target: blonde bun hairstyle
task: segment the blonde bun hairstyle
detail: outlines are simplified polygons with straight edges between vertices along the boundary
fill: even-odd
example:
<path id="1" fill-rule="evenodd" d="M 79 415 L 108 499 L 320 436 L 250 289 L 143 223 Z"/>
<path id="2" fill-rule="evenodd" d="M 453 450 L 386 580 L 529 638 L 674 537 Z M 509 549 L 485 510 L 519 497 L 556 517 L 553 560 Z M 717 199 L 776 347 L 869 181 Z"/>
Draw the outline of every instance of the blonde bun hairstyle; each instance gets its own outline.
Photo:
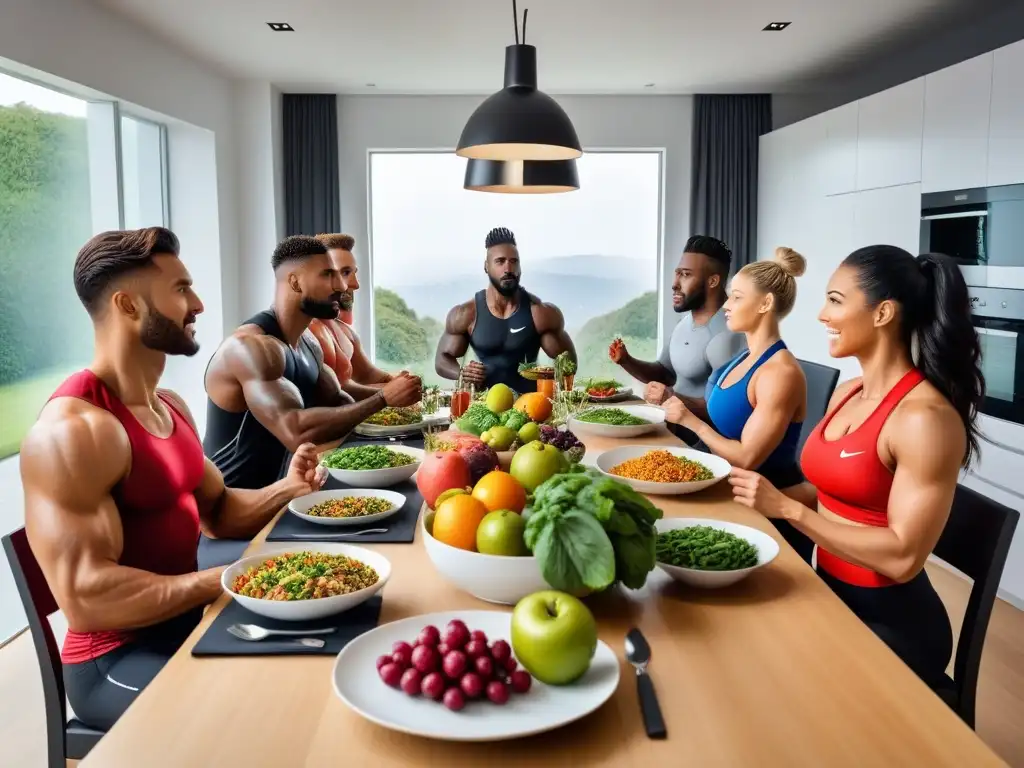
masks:
<path id="1" fill-rule="evenodd" d="M 780 319 L 785 317 L 794 307 L 796 296 L 796 278 L 804 274 L 806 267 L 806 259 L 792 248 L 781 246 L 776 248 L 772 260 L 763 260 L 744 266 L 739 273 L 747 276 L 760 292 L 774 295 L 774 310 Z"/>

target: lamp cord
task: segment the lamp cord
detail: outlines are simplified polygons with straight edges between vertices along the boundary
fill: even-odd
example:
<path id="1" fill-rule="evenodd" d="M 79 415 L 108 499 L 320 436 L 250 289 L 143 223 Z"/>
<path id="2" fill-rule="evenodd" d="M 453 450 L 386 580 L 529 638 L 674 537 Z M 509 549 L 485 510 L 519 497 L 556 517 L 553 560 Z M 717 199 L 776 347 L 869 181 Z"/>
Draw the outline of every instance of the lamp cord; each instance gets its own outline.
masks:
<path id="1" fill-rule="evenodd" d="M 526 42 L 526 25 L 527 21 L 528 9 L 525 9 L 524 12 L 523 25 L 523 29 L 522 42 L 525 46 Z"/>
<path id="2" fill-rule="evenodd" d="M 516 44 L 519 45 L 520 43 L 517 6 L 516 0 L 513 0 L 513 9 L 515 36 Z M 526 28 L 528 12 L 528 9 L 525 9 L 524 12 L 522 34 L 522 44 L 526 44 Z"/>

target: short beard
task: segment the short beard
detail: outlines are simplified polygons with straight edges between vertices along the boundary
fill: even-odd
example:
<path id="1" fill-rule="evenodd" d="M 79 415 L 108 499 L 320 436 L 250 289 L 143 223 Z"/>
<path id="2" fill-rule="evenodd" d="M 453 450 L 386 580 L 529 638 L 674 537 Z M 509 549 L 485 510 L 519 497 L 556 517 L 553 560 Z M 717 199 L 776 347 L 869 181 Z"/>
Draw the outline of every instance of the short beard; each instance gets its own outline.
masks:
<path id="1" fill-rule="evenodd" d="M 488 276 L 493 287 L 505 298 L 510 298 L 516 295 L 519 290 L 519 282 L 518 278 L 510 287 L 503 285 L 501 280 Z"/>
<path id="2" fill-rule="evenodd" d="M 682 313 L 691 311 L 702 308 L 706 304 L 707 294 L 706 289 L 702 287 L 698 292 L 691 295 L 684 295 L 684 300 L 682 305 L 677 307 L 673 304 L 674 310 L 678 313 Z"/>
<path id="3" fill-rule="evenodd" d="M 303 313 L 310 317 L 323 320 L 336 319 L 338 315 L 339 310 L 335 308 L 335 302 L 340 303 L 339 297 L 335 296 L 325 302 L 323 301 L 318 301 L 308 297 L 302 297 L 300 304 L 300 308 Z"/>
<path id="4" fill-rule="evenodd" d="M 199 350 L 199 345 L 186 329 L 180 326 L 171 319 L 155 310 L 151 310 L 143 322 L 140 334 L 140 341 L 146 348 L 176 356 L 194 356 Z M 185 324 L 194 322 L 195 318 L 186 318 Z"/>
<path id="5" fill-rule="evenodd" d="M 340 307 L 341 311 L 352 311 L 354 304 L 354 293 L 350 291 L 341 294 Z"/>

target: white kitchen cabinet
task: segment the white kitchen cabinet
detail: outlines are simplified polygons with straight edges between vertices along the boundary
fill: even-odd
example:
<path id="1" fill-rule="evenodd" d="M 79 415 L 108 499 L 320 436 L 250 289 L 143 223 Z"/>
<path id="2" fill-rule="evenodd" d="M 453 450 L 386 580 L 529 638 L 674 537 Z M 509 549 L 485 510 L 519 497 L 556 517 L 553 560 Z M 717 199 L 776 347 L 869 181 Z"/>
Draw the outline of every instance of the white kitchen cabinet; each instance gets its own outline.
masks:
<path id="1" fill-rule="evenodd" d="M 854 240 L 851 250 L 871 245 L 885 244 L 900 247 L 915 255 L 920 251 L 920 227 L 921 193 L 920 184 L 908 184 L 893 187 L 857 192 L 854 219 Z"/>
<path id="2" fill-rule="evenodd" d="M 987 173 L 987 184 L 991 186 L 1024 183 L 1024 40 L 994 51 Z"/>
<path id="3" fill-rule="evenodd" d="M 858 107 L 857 190 L 866 190 L 921 182 L 921 158 L 924 112 L 924 77 L 914 80 L 860 100 Z"/>
<path id="4" fill-rule="evenodd" d="M 825 130 L 823 160 L 825 194 L 832 195 L 854 192 L 857 188 L 857 157 L 859 102 L 854 102 L 829 111 L 822 115 Z"/>
<path id="5" fill-rule="evenodd" d="M 981 187 L 986 185 L 988 172 L 989 119 L 991 102 L 994 54 L 988 53 L 925 76 L 925 103 L 921 185 L 924 193 Z"/>

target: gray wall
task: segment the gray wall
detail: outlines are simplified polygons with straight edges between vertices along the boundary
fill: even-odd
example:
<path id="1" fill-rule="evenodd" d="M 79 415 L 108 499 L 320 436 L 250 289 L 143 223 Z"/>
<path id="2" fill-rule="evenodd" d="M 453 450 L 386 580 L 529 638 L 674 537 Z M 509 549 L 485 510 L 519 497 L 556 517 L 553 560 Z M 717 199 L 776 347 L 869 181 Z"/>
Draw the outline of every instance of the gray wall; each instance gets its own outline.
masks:
<path id="1" fill-rule="evenodd" d="M 967 24 L 960 24 L 954 29 L 925 41 L 905 48 L 902 53 L 869 63 L 854 74 L 830 79 L 799 92 L 773 94 L 773 128 L 777 129 L 820 113 L 936 71 L 1017 41 L 1024 38 L 1024 2 L 1018 1 L 1009 7 L 985 15 Z"/>
<path id="2" fill-rule="evenodd" d="M 368 251 L 368 195 L 367 190 L 368 150 L 390 149 L 453 150 L 467 119 L 484 97 L 474 96 L 339 96 L 339 149 L 342 229 L 356 238 L 356 254 L 361 272 L 373 276 Z M 571 117 L 585 149 L 665 149 L 663 192 L 664 223 L 662 237 L 663 279 L 670 286 L 675 266 L 689 233 L 689 213 L 693 98 L 686 96 L 558 96 L 558 100 Z M 358 328 L 371 328 L 370 302 L 356 302 L 356 322 Z M 663 302 L 662 327 L 670 329 L 676 319 L 666 298 Z"/>

